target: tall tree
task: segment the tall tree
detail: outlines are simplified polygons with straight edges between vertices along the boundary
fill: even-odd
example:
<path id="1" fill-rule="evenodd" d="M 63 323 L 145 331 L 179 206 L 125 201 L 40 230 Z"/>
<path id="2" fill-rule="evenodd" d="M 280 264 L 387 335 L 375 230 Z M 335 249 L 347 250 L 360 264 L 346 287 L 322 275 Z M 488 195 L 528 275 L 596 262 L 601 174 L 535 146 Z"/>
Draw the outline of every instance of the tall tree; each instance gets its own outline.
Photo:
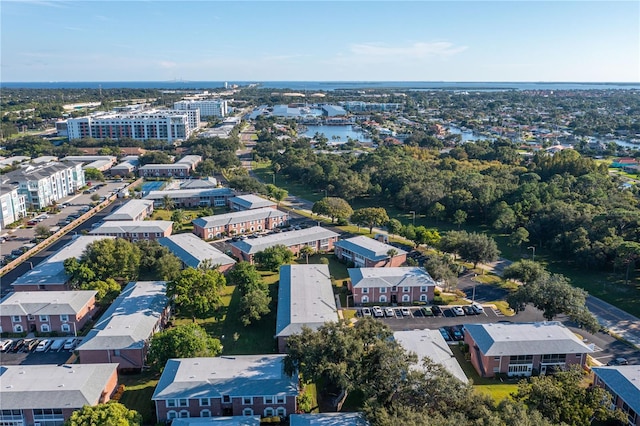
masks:
<path id="1" fill-rule="evenodd" d="M 513 263 L 505 268 L 502 275 L 506 279 L 513 279 L 521 282 L 525 284 L 530 284 L 543 277 L 549 274 L 546 270 L 543 265 L 538 262 L 531 261 L 531 260 L 524 259 Z"/>
<path id="2" fill-rule="evenodd" d="M 167 361 L 172 358 L 211 357 L 218 355 L 222 352 L 222 346 L 219 340 L 209 336 L 205 329 L 194 323 L 189 323 L 156 333 L 151 339 L 147 361 L 148 364 L 154 371 L 161 372 L 164 368 Z"/>
<path id="3" fill-rule="evenodd" d="M 617 260 L 626 267 L 625 278 L 625 285 L 628 284 L 630 271 L 634 266 L 635 268 L 636 263 L 640 258 L 640 243 L 635 242 L 631 241 L 624 241 L 617 247 L 616 252 L 617 256 Z"/>
<path id="4" fill-rule="evenodd" d="M 461 210 L 456 210 L 453 215 L 453 223 L 460 229 L 461 225 L 462 225 L 466 222 L 467 218 L 467 214 L 465 211 Z"/>
<path id="5" fill-rule="evenodd" d="M 403 227 L 401 222 L 397 219 L 394 218 L 389 220 L 386 225 L 388 233 L 394 235 L 399 235 L 401 232 Z"/>
<path id="6" fill-rule="evenodd" d="M 167 210 L 171 210 L 175 207 L 175 203 L 173 199 L 168 195 L 165 195 L 162 200 L 162 204 L 164 209 Z"/>
<path id="7" fill-rule="evenodd" d="M 351 216 L 351 221 L 356 224 L 360 226 L 367 226 L 369 229 L 369 233 L 372 233 L 373 226 L 383 226 L 384 224 L 389 222 L 389 217 L 385 209 L 381 207 L 369 207 L 355 210 Z"/>
<path id="8" fill-rule="evenodd" d="M 469 233 L 460 243 L 458 250 L 461 257 L 465 260 L 473 263 L 475 268 L 479 262 L 484 262 L 483 263 L 497 260 L 499 253 L 495 240 L 487 235 L 479 233 Z"/>
<path id="9" fill-rule="evenodd" d="M 174 300 L 178 310 L 181 314 L 192 318 L 194 322 L 198 318 L 205 318 L 221 306 L 220 292 L 226 283 L 225 277 L 218 270 L 206 270 L 200 269 L 188 268 L 180 272 L 176 280 L 170 281 L 167 285 L 167 296 Z"/>
<path id="10" fill-rule="evenodd" d="M 326 197 L 313 204 L 312 211 L 315 214 L 324 215 L 330 217 L 333 223 L 337 219 L 345 219 L 349 217 L 353 214 L 353 210 L 347 201 L 341 198 L 335 197 Z"/>
<path id="11" fill-rule="evenodd" d="M 258 321 L 265 315 L 271 312 L 270 308 L 271 298 L 266 288 L 261 288 L 252 290 L 241 297 L 240 304 L 240 320 L 244 326 L 248 326 L 253 322 Z"/>
<path id="12" fill-rule="evenodd" d="M 529 242 L 529 233 L 526 228 L 522 227 L 518 227 L 515 231 L 512 232 L 509 238 L 508 245 L 512 247 L 517 247 L 515 248 L 521 249 L 523 243 Z"/>
<path id="13" fill-rule="evenodd" d="M 292 263 L 294 255 L 292 251 L 284 245 L 279 244 L 274 246 L 266 248 L 265 250 L 258 252 L 254 255 L 254 260 L 261 269 L 277 272 L 281 265 Z"/>
<path id="14" fill-rule="evenodd" d="M 118 402 L 111 401 L 105 404 L 99 404 L 95 406 L 87 405 L 72 413 L 69 419 L 65 422 L 65 426 L 85 426 L 90 425 L 113 426 L 137 426 L 141 425 L 143 420 L 141 415 L 137 411 L 129 409 L 124 405 Z"/>
<path id="15" fill-rule="evenodd" d="M 300 255 L 304 255 L 306 259 L 306 262 L 308 265 L 309 261 L 309 256 L 313 255 L 315 252 L 315 251 L 312 247 L 305 245 L 299 250 Z"/>
<path id="16" fill-rule="evenodd" d="M 177 231 L 178 230 L 182 229 L 183 226 L 183 222 L 187 219 L 187 216 L 183 209 L 177 209 L 171 214 L 171 219 L 174 223 L 174 227 Z"/>

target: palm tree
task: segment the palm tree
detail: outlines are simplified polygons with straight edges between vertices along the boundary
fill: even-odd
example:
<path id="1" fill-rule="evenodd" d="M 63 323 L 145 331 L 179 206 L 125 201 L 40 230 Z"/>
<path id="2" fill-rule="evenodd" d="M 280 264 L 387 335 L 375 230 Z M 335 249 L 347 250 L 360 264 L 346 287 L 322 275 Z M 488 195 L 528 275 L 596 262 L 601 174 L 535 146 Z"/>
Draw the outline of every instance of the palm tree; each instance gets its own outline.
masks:
<path id="1" fill-rule="evenodd" d="M 386 264 L 390 264 L 392 259 L 398 254 L 398 251 L 394 248 L 390 248 L 386 253 L 388 257 Z"/>
<path id="2" fill-rule="evenodd" d="M 178 209 L 173 212 L 171 216 L 171 220 L 175 223 L 174 228 L 177 230 L 181 230 L 183 225 L 183 223 L 187 218 L 185 213 L 183 209 Z"/>
<path id="3" fill-rule="evenodd" d="M 309 256 L 314 254 L 315 252 L 313 248 L 309 246 L 305 246 L 300 249 L 300 254 L 305 255 L 306 257 L 306 262 L 308 265 Z"/>
<path id="4" fill-rule="evenodd" d="M 165 195 L 162 200 L 164 209 L 168 210 L 172 210 L 175 206 L 175 204 L 173 200 L 169 195 Z"/>

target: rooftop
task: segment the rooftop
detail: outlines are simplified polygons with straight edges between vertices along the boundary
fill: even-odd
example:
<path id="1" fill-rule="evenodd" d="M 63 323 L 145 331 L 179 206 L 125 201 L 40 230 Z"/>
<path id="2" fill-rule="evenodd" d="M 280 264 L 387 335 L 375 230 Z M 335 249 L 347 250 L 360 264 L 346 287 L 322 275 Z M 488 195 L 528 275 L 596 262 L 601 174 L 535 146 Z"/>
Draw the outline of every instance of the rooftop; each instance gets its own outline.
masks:
<path id="1" fill-rule="evenodd" d="M 394 339 L 406 350 L 415 353 L 418 357 L 419 361 L 415 368 L 420 368 L 423 358 L 429 358 L 434 362 L 443 366 L 450 373 L 455 377 L 464 383 L 468 382 L 467 378 L 448 345 L 439 331 L 435 330 L 423 329 L 425 330 L 412 330 L 398 331 L 394 332 Z"/>
<path id="2" fill-rule="evenodd" d="M 135 218 L 141 213 L 153 206 L 153 201 L 149 200 L 137 199 L 132 199 L 125 203 L 120 207 L 109 215 L 104 218 L 104 221 L 131 221 Z"/>
<path id="3" fill-rule="evenodd" d="M 164 169 L 181 169 L 188 170 L 191 166 L 190 164 L 186 163 L 174 163 L 170 164 L 147 164 L 138 168 L 141 171 L 149 170 Z"/>
<path id="4" fill-rule="evenodd" d="M 300 414 L 290 414 L 290 426 L 368 426 L 369 424 L 362 413 L 356 412 L 337 412 L 333 413 Z"/>
<path id="5" fill-rule="evenodd" d="M 264 207 L 256 209 L 239 211 L 217 215 L 198 218 L 192 221 L 196 225 L 203 228 L 210 228 L 214 227 L 240 223 L 249 221 L 262 220 L 269 218 L 276 218 L 288 216 L 288 213 L 268 207 Z"/>
<path id="6" fill-rule="evenodd" d="M 504 356 L 531 355 L 583 353 L 590 353 L 594 351 L 583 343 L 575 334 L 558 322 L 538 322 L 536 323 L 502 323 L 480 324 L 465 324 L 466 333 L 471 336 L 485 356 Z"/>
<path id="7" fill-rule="evenodd" d="M 166 281 L 139 281 L 129 283 L 122 292 L 97 322 L 77 350 L 95 350 L 141 348 L 146 344 L 146 340 L 152 335 L 164 309 L 168 303 L 166 295 Z"/>
<path id="8" fill-rule="evenodd" d="M 97 291 L 45 291 L 23 292 L 13 292 L 0 301 L 0 315 L 6 316 L 45 315 L 74 315 L 81 311 L 91 300 L 95 298 Z"/>
<path id="9" fill-rule="evenodd" d="M 289 377 L 284 373 L 283 362 L 285 355 L 238 355 L 230 356 L 174 359 L 170 359 L 167 363 L 153 395 L 152 400 L 159 400 L 179 398 L 221 398 L 223 394 L 235 397 L 250 395 L 297 395 L 298 391 L 297 382 L 297 376 Z"/>
<path id="10" fill-rule="evenodd" d="M 80 408 L 86 405 L 97 405 L 110 378 L 115 374 L 118 364 L 74 364 L 72 365 L 32 365 L 0 366 L 0 381 L 2 385 L 0 389 L 0 409 L 27 409 Z"/>
<path id="11" fill-rule="evenodd" d="M 260 416 L 228 416 L 224 417 L 212 417 L 204 418 L 200 417 L 186 418 L 176 418 L 172 420 L 171 425 L 174 426 L 245 426 L 260 426 Z"/>
<path id="12" fill-rule="evenodd" d="M 231 198 L 228 202 L 239 205 L 245 209 L 255 209 L 265 207 L 271 207 L 276 206 L 276 203 L 272 201 L 253 194 L 249 194 L 245 195 L 242 195 Z"/>
<path id="13" fill-rule="evenodd" d="M 377 288 L 399 287 L 397 286 L 409 287 L 436 286 L 435 282 L 428 272 L 419 267 L 394 267 L 378 268 L 370 267 L 368 268 L 349 268 L 348 272 L 354 288 L 364 287 L 368 288 L 379 287 Z"/>
<path id="14" fill-rule="evenodd" d="M 111 220 L 104 223 L 98 227 L 90 231 L 90 234 L 109 234 L 132 233 L 163 233 L 168 229 L 170 229 L 173 225 L 172 221 L 155 220 L 143 221 L 131 221 L 133 220 L 115 221 Z"/>
<path id="15" fill-rule="evenodd" d="M 603 380 L 610 389 L 627 403 L 636 413 L 640 413 L 640 365 L 626 365 L 622 366 L 614 366 L 592 367 L 594 374 Z"/>
<path id="16" fill-rule="evenodd" d="M 298 245 L 315 242 L 321 239 L 326 239 L 334 237 L 338 237 L 339 234 L 324 228 L 316 226 L 304 229 L 278 233 L 253 239 L 249 239 L 237 242 L 231 244 L 243 252 L 249 254 L 253 254 L 278 244 L 282 244 L 286 246 Z"/>
<path id="17" fill-rule="evenodd" d="M 187 233 L 182 233 L 166 237 L 160 238 L 158 242 L 169 249 L 173 254 L 189 267 L 197 268 L 203 261 L 209 259 L 213 265 L 224 265 L 235 264 L 235 260 L 220 251 L 202 240 L 193 234 Z"/>
<path id="18" fill-rule="evenodd" d="M 335 246 L 351 251 L 373 261 L 379 261 L 388 258 L 387 252 L 392 249 L 396 251 L 397 255 L 403 255 L 408 253 L 406 251 L 365 236 L 359 236 L 336 242 Z"/>
<path id="19" fill-rule="evenodd" d="M 12 286 L 29 285 L 62 285 L 66 284 L 68 280 L 68 276 L 65 272 L 63 263 L 66 259 L 74 257 L 79 259 L 88 245 L 96 241 L 102 240 L 106 238 L 116 238 L 111 236 L 82 236 L 76 237 L 68 244 L 58 251 L 15 280 Z"/>
<path id="20" fill-rule="evenodd" d="M 337 309 L 330 276 L 328 265 L 311 264 L 313 265 L 284 265 L 280 267 L 280 279 L 278 297 L 278 305 L 276 324 L 276 336 L 288 336 L 300 332 L 303 326 L 315 329 L 326 322 L 338 321 Z"/>
<path id="21" fill-rule="evenodd" d="M 233 195 L 234 193 L 232 189 L 224 187 L 218 188 L 187 189 L 171 190 L 160 190 L 150 191 L 144 198 L 146 199 L 161 200 L 167 195 L 173 199 L 182 198 L 190 198 Z"/>

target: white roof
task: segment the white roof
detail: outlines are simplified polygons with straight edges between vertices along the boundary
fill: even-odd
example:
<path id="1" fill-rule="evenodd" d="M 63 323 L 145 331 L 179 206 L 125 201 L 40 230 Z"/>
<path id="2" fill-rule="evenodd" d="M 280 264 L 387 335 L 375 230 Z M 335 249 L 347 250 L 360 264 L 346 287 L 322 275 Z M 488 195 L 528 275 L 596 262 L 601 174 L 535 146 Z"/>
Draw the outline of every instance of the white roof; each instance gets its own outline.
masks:
<path id="1" fill-rule="evenodd" d="M 90 231 L 90 234 L 112 234 L 141 233 L 163 233 L 174 225 L 172 221 L 155 220 L 145 221 L 115 221 L 111 220 L 104 223 L 98 227 Z"/>
<path id="2" fill-rule="evenodd" d="M 339 241 L 335 243 L 335 246 L 351 251 L 373 261 L 379 261 L 388 258 L 387 252 L 392 249 L 396 251 L 397 255 L 402 255 L 407 253 L 406 251 L 365 236 L 359 236 Z"/>
<path id="3" fill-rule="evenodd" d="M 574 354 L 593 353 L 592 349 L 582 342 L 574 333 L 559 322 L 539 322 L 535 323 L 501 323 L 479 324 L 465 324 L 466 331 L 473 339 L 482 353 L 487 356 L 543 355 L 548 354 Z"/>
<path id="4" fill-rule="evenodd" d="M 171 164 L 147 164 L 138 168 L 140 171 L 153 170 L 163 170 L 182 169 L 186 169 L 184 170 L 190 169 L 191 165 L 184 163 L 175 163 Z"/>
<path id="5" fill-rule="evenodd" d="M 168 304 L 168 299 L 166 295 L 166 281 L 139 281 L 129 283 L 126 287 L 102 316 L 84 339 L 78 350 L 94 350 L 143 348 L 146 341 L 153 333 L 162 313 Z"/>
<path id="6" fill-rule="evenodd" d="M 450 373 L 455 377 L 464 383 L 468 383 L 468 380 L 444 338 L 438 330 L 433 330 L 426 329 L 422 330 L 414 330 L 398 331 L 394 332 L 394 338 L 405 350 L 415 353 L 418 357 L 418 365 L 413 367 L 420 369 L 424 358 L 429 358 L 434 362 L 443 366 Z"/>
<path id="7" fill-rule="evenodd" d="M 186 198 L 190 198 L 220 196 L 228 196 L 233 194 L 233 191 L 229 188 L 212 188 L 169 190 L 155 190 L 151 191 L 144 197 L 145 199 L 162 200 L 164 196 L 168 196 L 173 199 Z"/>
<path id="8" fill-rule="evenodd" d="M 260 416 L 226 416 L 224 417 L 210 417 L 206 418 L 202 417 L 182 418 L 176 418 L 172 420 L 171 425 L 174 426 L 260 426 Z"/>
<path id="9" fill-rule="evenodd" d="M 104 218 L 104 221 L 131 221 L 143 212 L 147 210 L 151 207 L 153 207 L 153 201 L 149 200 L 136 199 L 132 199 L 127 202 L 120 207 L 109 215 Z"/>
<path id="10" fill-rule="evenodd" d="M 49 257 L 21 276 L 14 281 L 13 286 L 28 285 L 62 285 L 66 284 L 69 278 L 64 269 L 64 260 L 74 257 L 79 259 L 88 245 L 94 242 L 108 238 L 116 238 L 112 236 L 96 236 L 84 235 L 76 237 L 72 241 L 57 252 Z"/>
<path id="11" fill-rule="evenodd" d="M 283 362 L 285 355 L 238 355 L 232 356 L 172 359 L 167 362 L 151 400 L 159 400 L 179 398 L 221 398 L 224 394 L 231 397 L 250 396 L 277 395 L 292 396 L 298 393 L 297 376 L 289 377 L 284 373 Z"/>
<path id="12" fill-rule="evenodd" d="M 95 298 L 97 291 L 87 290 L 80 291 L 45 291 L 23 292 L 15 292 L 8 295 L 0 302 L 0 315 L 4 316 L 23 315 L 74 315 L 83 310 L 90 301 Z"/>
<path id="13" fill-rule="evenodd" d="M 119 365 L 115 364 L 32 365 L 0 366 L 0 373 L 0 409 L 51 409 L 55 408 L 72 409 L 78 409 L 86 405 L 95 405 L 99 403 L 103 391 Z"/>
<path id="14" fill-rule="evenodd" d="M 245 195 L 240 195 L 229 199 L 229 203 L 231 203 L 239 205 L 246 209 L 255 209 L 265 207 L 271 207 L 276 205 L 276 203 L 272 201 L 256 195 L 254 194 L 247 194 Z"/>
<path id="15" fill-rule="evenodd" d="M 326 322 L 338 321 L 337 308 L 333 291 L 328 265 L 311 264 L 309 265 L 284 265 L 280 267 L 280 278 L 278 296 L 278 307 L 276 323 L 276 336 L 288 336 L 301 332 L 303 325 L 315 329 Z"/>
<path id="16" fill-rule="evenodd" d="M 185 264 L 190 267 L 197 268 L 204 260 L 210 260 L 213 265 L 223 265 L 236 264 L 235 260 L 220 251 L 208 243 L 202 240 L 193 234 L 187 233 L 182 233 L 166 237 L 161 238 L 157 241 L 162 245 L 166 247 Z"/>
<path id="17" fill-rule="evenodd" d="M 233 243 L 231 244 L 243 252 L 249 254 L 253 254 L 262 251 L 267 248 L 278 244 L 282 244 L 289 247 L 290 246 L 310 243 L 314 243 L 319 240 L 326 239 L 334 237 L 338 237 L 339 234 L 327 229 L 316 226 L 315 227 L 273 234 L 253 239 L 248 239 Z"/>
<path id="18" fill-rule="evenodd" d="M 289 418 L 290 422 L 290 426 L 368 426 L 369 422 L 364 417 L 363 413 L 357 412 L 336 412 L 334 413 L 300 414 L 291 414 Z"/>
<path id="19" fill-rule="evenodd" d="M 423 269 L 419 267 L 390 267 L 380 268 L 371 267 L 367 268 L 349 268 L 348 272 L 354 288 L 380 288 L 401 287 L 410 287 L 435 286 L 435 282 L 429 274 Z"/>
<path id="20" fill-rule="evenodd" d="M 203 228 L 210 228 L 218 226 L 222 226 L 250 221 L 263 220 L 269 218 L 278 218 L 288 216 L 288 213 L 268 207 L 232 212 L 223 214 L 198 218 L 192 221 L 195 224 Z"/>

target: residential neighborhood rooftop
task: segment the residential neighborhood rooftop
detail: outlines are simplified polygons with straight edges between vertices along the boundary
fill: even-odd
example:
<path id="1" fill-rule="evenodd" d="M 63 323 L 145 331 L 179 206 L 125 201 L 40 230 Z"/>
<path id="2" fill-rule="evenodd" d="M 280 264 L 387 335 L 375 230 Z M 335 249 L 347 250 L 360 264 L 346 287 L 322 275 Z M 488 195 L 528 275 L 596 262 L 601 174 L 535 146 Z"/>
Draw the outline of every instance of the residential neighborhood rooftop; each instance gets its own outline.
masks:
<path id="1" fill-rule="evenodd" d="M 153 201 L 149 200 L 139 199 L 132 199 L 123 204 L 123 205 L 109 215 L 104 218 L 104 221 L 131 221 L 135 219 L 139 214 L 145 211 L 150 207 L 153 206 Z"/>
<path id="2" fill-rule="evenodd" d="M 314 264 L 310 265 L 284 265 L 280 267 L 280 280 L 278 296 L 278 306 L 276 324 L 276 336 L 288 336 L 300 332 L 304 326 L 314 329 L 329 321 L 338 321 L 337 308 L 333 292 L 329 269 L 328 265 Z"/>
<path id="3" fill-rule="evenodd" d="M 405 250 L 400 249 L 390 245 L 365 236 L 359 236 L 336 242 L 334 246 L 339 247 L 360 255 L 367 259 L 378 261 L 388 258 L 387 254 L 390 250 L 394 249 L 397 255 L 408 254 Z"/>
<path id="4" fill-rule="evenodd" d="M 124 233 L 163 233 L 174 225 L 172 221 L 156 220 L 150 220 L 148 221 L 108 221 L 90 231 L 90 234 L 101 234 Z"/>
<path id="5" fill-rule="evenodd" d="M 281 244 L 287 246 L 298 245 L 316 241 L 322 239 L 337 237 L 339 234 L 327 229 L 317 226 L 314 227 L 278 233 L 253 239 L 249 239 L 232 243 L 236 247 L 245 253 L 254 254 L 274 245 Z"/>
<path id="6" fill-rule="evenodd" d="M 206 417 L 176 418 L 171 421 L 171 426 L 260 426 L 260 416 L 226 416 L 224 417 Z"/>
<path id="7" fill-rule="evenodd" d="M 42 315 L 73 315 L 79 313 L 96 295 L 98 291 L 88 290 L 79 290 L 77 291 L 49 291 L 15 292 L 9 294 L 0 301 L 0 315 L 7 316 Z"/>
<path id="8" fill-rule="evenodd" d="M 230 203 L 239 205 L 246 209 L 255 209 L 265 207 L 272 207 L 276 205 L 276 203 L 272 201 L 256 195 L 254 194 L 248 194 L 244 195 L 240 195 L 229 199 Z"/>
<path id="9" fill-rule="evenodd" d="M 488 356 L 562 354 L 575 353 L 593 353 L 592 349 L 581 341 L 574 333 L 559 322 L 514 323 L 465 324 L 465 328 L 476 343 L 483 354 Z"/>
<path id="10" fill-rule="evenodd" d="M 363 287 L 372 288 L 377 287 L 381 288 L 396 287 L 435 286 L 436 284 L 432 277 L 423 269 L 419 267 L 397 267 L 379 268 L 371 267 L 369 268 L 349 268 L 348 272 L 352 282 L 352 287 Z"/>
<path id="11" fill-rule="evenodd" d="M 156 326 L 160 317 L 168 302 L 166 295 L 166 281 L 139 281 L 129 283 L 98 321 L 77 349 L 81 350 L 120 349 L 139 348 L 143 347 Z"/>
<path id="12" fill-rule="evenodd" d="M 294 414 L 290 415 L 290 426 L 368 426 L 369 422 L 364 417 L 363 413 L 355 412 L 337 412 L 333 413 L 300 414 Z"/>
<path id="13" fill-rule="evenodd" d="M 217 215 L 198 218 L 192 221 L 196 225 L 203 228 L 209 228 L 231 224 L 258 220 L 262 220 L 268 218 L 277 218 L 287 216 L 288 213 L 275 209 L 267 207 L 250 210 L 238 211 Z"/>
<path id="14" fill-rule="evenodd" d="M 456 378 L 464 383 L 468 383 L 468 379 L 465 374 L 441 333 L 437 330 L 423 329 L 425 330 L 412 330 L 398 331 L 394 332 L 394 339 L 401 344 L 403 348 L 409 352 L 414 352 L 418 357 L 418 364 L 415 368 L 421 368 L 423 358 L 429 358 L 434 362 L 441 365 Z"/>
<path id="15" fill-rule="evenodd" d="M 640 365 L 622 365 L 618 366 L 612 366 L 592 367 L 594 374 L 601 378 L 612 391 L 626 402 L 636 413 L 640 413 Z"/>
<path id="16" fill-rule="evenodd" d="M 237 263 L 233 259 L 191 233 L 176 234 L 168 237 L 160 238 L 157 242 L 166 247 L 185 264 L 189 267 L 197 268 L 204 260 L 210 260 L 213 265 L 227 265 Z"/>
<path id="17" fill-rule="evenodd" d="M 230 195 L 234 193 L 232 189 L 224 187 L 220 187 L 218 188 L 186 189 L 166 190 L 154 190 L 149 192 L 144 198 L 146 199 L 161 200 L 166 196 L 173 198 L 187 198 L 205 196 L 223 196 Z"/>
<path id="18" fill-rule="evenodd" d="M 250 395 L 297 395 L 298 391 L 297 385 L 298 381 L 297 376 L 289 377 L 284 373 L 283 362 L 285 355 L 234 355 L 234 356 L 170 359 L 167 363 L 153 395 L 152 400 L 157 400 L 181 398 L 220 398 L 224 395 L 235 397 Z"/>
<path id="19" fill-rule="evenodd" d="M 0 389 L 0 406 L 1 410 L 22 409 L 39 409 L 80 408 L 86 405 L 96 405 L 100 400 L 106 384 L 116 371 L 118 364 L 109 364 L 37 365 L 0 366 L 0 381 L 2 385 Z"/>

